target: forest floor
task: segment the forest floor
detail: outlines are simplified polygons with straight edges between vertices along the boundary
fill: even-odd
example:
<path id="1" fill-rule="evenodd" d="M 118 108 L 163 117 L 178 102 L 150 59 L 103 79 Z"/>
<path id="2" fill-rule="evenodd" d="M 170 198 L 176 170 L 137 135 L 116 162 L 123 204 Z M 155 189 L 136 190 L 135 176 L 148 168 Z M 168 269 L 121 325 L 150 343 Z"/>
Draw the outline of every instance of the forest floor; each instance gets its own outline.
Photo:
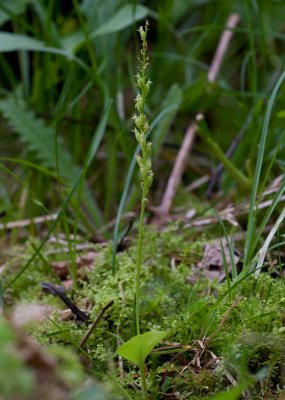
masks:
<path id="1" fill-rule="evenodd" d="M 231 223 L 222 235 L 223 222 L 210 214 L 196 217 L 189 211 L 187 221 L 178 218 L 162 227 L 151 225 L 145 227 L 143 247 L 142 294 L 140 311 L 142 332 L 157 330 L 167 331 L 167 335 L 147 358 L 146 371 L 149 399 L 279 399 L 285 396 L 284 383 L 285 297 L 282 264 L 283 252 L 279 245 L 269 253 L 258 276 L 252 271 L 241 273 L 244 234 L 241 227 L 244 216 L 236 210 L 231 209 Z M 79 236 L 68 240 L 63 234 L 51 237 L 45 247 L 23 273 L 22 268 L 33 255 L 40 241 L 33 239 L 26 244 L 7 246 L 1 243 L 1 269 L 4 307 L 2 311 L 7 318 L 0 321 L 0 390 L 3 399 L 104 399 L 141 398 L 139 373 L 135 365 L 122 359 L 116 352 L 122 343 L 135 335 L 134 296 L 137 229 L 136 224 L 118 246 L 114 265 L 112 242 L 87 241 Z M 226 207 L 220 215 L 230 215 L 230 209 Z"/>

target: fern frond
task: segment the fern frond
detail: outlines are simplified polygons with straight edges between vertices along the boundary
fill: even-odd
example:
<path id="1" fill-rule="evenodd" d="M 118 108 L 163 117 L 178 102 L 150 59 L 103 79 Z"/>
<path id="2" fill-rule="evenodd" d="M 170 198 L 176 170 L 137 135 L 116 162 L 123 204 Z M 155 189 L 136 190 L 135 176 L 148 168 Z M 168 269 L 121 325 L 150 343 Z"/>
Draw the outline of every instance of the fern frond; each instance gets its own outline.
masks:
<path id="1" fill-rule="evenodd" d="M 56 171 L 56 153 L 53 127 L 45 125 L 44 121 L 37 117 L 34 112 L 28 109 L 24 103 L 11 96 L 9 96 L 0 101 L 0 110 L 4 117 L 13 128 L 14 131 L 19 135 L 20 139 L 24 142 L 28 149 L 34 152 L 39 162 L 46 167 Z M 74 163 L 70 154 L 65 148 L 61 137 L 58 137 L 58 165 L 60 178 L 70 186 L 72 187 L 80 172 L 80 168 Z M 85 184 L 83 189 L 82 202 L 92 216 L 96 225 L 102 225 L 102 219 L 101 214 L 88 187 Z"/>

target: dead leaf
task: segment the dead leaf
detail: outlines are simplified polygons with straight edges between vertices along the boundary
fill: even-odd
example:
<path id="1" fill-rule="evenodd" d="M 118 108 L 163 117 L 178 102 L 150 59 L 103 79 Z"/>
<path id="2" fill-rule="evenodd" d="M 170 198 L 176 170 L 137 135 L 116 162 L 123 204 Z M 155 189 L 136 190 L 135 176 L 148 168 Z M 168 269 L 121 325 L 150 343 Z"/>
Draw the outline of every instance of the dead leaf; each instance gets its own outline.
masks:
<path id="1" fill-rule="evenodd" d="M 95 258 L 97 257 L 99 253 L 94 251 L 89 251 L 89 252 L 80 256 L 76 258 L 75 264 L 78 270 L 84 267 L 88 268 L 92 268 L 94 265 Z M 71 268 L 71 264 L 69 260 L 65 260 L 63 261 L 55 261 L 51 263 L 51 265 L 54 271 L 60 279 L 64 279 L 69 275 Z"/>
<path id="2" fill-rule="evenodd" d="M 197 265 L 198 268 L 201 269 L 206 277 L 211 280 L 216 279 L 219 281 L 223 281 L 226 275 L 225 272 L 224 261 L 222 252 L 220 239 L 211 242 L 204 245 L 204 253 L 203 258 Z M 231 260 L 230 251 L 227 245 L 226 239 L 222 239 L 222 244 L 224 252 L 225 260 L 227 264 L 229 270 L 231 270 Z M 233 258 L 234 263 L 236 264 L 240 261 L 240 256 L 238 252 L 234 251 Z"/>

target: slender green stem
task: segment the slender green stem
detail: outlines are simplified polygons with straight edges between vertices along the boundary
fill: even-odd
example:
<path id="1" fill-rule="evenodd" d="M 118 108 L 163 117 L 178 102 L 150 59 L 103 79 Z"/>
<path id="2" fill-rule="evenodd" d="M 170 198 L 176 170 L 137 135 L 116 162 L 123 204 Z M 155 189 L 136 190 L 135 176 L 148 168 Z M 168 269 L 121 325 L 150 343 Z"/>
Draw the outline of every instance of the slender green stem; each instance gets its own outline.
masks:
<path id="1" fill-rule="evenodd" d="M 143 362 L 139 367 L 141 377 L 141 381 L 142 397 L 143 400 L 146 400 L 148 396 L 147 393 L 147 385 L 145 371 L 145 366 Z"/>
<path id="2" fill-rule="evenodd" d="M 142 245 L 144 226 L 144 216 L 146 204 L 146 191 L 145 184 L 142 192 L 141 209 L 140 213 L 139 228 L 138 245 L 137 250 L 137 254 L 136 277 L 136 327 L 137 335 L 141 334 L 140 333 L 140 280 L 142 261 Z"/>
<path id="3" fill-rule="evenodd" d="M 153 180 L 153 172 L 151 168 L 151 143 L 146 140 L 149 129 L 147 117 L 145 114 L 145 101 L 150 89 L 151 81 L 147 79 L 145 70 L 147 69 L 149 59 L 147 55 L 147 43 L 146 39 L 148 27 L 148 23 L 147 21 L 145 27 L 140 27 L 139 31 L 142 43 L 140 62 L 141 66 L 140 71 L 136 76 L 137 86 L 139 90 L 135 100 L 135 107 L 138 113 L 133 116 L 135 124 L 134 134 L 140 146 L 141 154 L 136 154 L 136 160 L 140 169 L 142 193 L 141 206 L 139 224 L 139 229 L 137 249 L 136 276 L 135 315 L 136 313 L 136 327 L 137 335 L 140 336 L 140 292 L 141 280 L 142 258 L 143 237 L 144 227 L 144 217 L 147 199 L 147 195 Z M 147 399 L 147 384 L 145 374 L 145 367 L 143 362 L 139 366 L 141 380 L 142 400 Z"/>

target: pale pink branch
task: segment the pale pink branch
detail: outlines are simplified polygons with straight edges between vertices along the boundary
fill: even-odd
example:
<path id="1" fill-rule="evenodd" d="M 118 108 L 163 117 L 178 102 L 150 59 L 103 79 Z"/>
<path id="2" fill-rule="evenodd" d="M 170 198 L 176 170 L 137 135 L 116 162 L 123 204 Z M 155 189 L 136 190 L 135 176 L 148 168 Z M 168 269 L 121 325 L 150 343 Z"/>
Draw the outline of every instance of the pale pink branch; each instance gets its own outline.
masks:
<path id="1" fill-rule="evenodd" d="M 5 230 L 17 228 L 21 228 L 32 225 L 33 224 L 41 224 L 41 223 L 55 220 L 57 218 L 58 214 L 50 214 L 52 215 L 47 215 L 36 217 L 30 219 L 26 219 L 15 221 L 0 224 L 0 230 Z"/>
<path id="2" fill-rule="evenodd" d="M 233 30 L 237 25 L 239 23 L 240 17 L 238 14 L 232 13 L 229 17 L 226 25 L 226 29 L 223 33 L 221 37 L 209 70 L 207 78 L 210 83 L 216 80 L 219 71 L 230 42 L 232 38 L 233 34 Z"/>

